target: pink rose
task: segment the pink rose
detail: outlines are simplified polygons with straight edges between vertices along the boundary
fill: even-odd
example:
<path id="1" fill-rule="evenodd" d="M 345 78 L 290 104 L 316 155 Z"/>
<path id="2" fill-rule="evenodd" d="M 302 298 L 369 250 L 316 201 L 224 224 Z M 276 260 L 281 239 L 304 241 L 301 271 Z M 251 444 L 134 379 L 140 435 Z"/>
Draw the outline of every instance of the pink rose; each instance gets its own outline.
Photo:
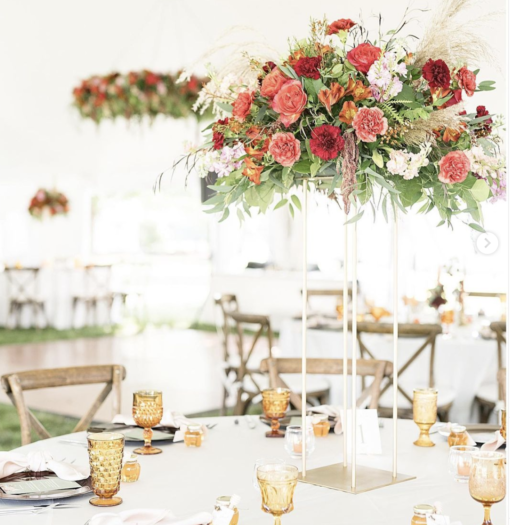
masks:
<path id="1" fill-rule="evenodd" d="M 236 100 L 234 101 L 233 106 L 232 114 L 238 121 L 243 122 L 250 113 L 251 108 L 254 96 L 253 92 L 243 92 L 238 95 Z"/>
<path id="2" fill-rule="evenodd" d="M 263 79 L 261 86 L 261 91 L 260 89 L 261 96 L 273 99 L 274 97 L 279 91 L 284 84 L 289 80 L 281 71 L 281 70 L 276 67 Z"/>
<path id="3" fill-rule="evenodd" d="M 356 114 L 352 122 L 352 125 L 356 132 L 357 137 L 364 142 L 373 142 L 377 140 L 377 135 L 384 135 L 388 128 L 388 123 L 382 110 L 378 108 L 370 108 L 362 107 Z"/>
<path id="4" fill-rule="evenodd" d="M 296 139 L 292 133 L 276 133 L 272 138 L 269 148 L 269 152 L 274 158 L 276 162 L 286 167 L 291 166 L 299 159 L 301 154 L 300 141 Z"/>
<path id="5" fill-rule="evenodd" d="M 464 89 L 468 97 L 473 96 L 476 88 L 476 75 L 465 67 L 462 67 L 457 73 L 455 77 L 458 82 L 460 88 Z"/>
<path id="6" fill-rule="evenodd" d="M 374 46 L 368 43 L 362 43 L 348 52 L 347 57 L 348 61 L 359 71 L 366 75 L 374 62 L 380 58 L 382 51 L 379 47 Z"/>
<path id="7" fill-rule="evenodd" d="M 441 182 L 448 184 L 452 184 L 462 182 L 465 180 L 471 168 L 469 159 L 463 151 L 452 151 L 445 156 L 439 161 L 440 171 L 438 177 Z"/>
<path id="8" fill-rule="evenodd" d="M 288 127 L 298 120 L 306 105 L 307 101 L 307 96 L 303 89 L 300 81 L 296 80 L 290 80 L 283 85 L 274 98 L 272 104 L 272 109 L 276 112 L 280 114 L 280 118 L 283 124 Z"/>

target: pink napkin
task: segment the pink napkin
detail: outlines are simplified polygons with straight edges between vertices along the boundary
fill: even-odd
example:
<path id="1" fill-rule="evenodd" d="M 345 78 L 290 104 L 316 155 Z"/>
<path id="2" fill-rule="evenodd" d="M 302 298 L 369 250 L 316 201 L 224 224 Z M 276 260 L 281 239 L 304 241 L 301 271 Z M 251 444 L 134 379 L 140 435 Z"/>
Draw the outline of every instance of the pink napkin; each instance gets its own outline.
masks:
<path id="1" fill-rule="evenodd" d="M 52 471 L 61 479 L 69 481 L 74 481 L 88 478 L 89 474 L 89 467 L 80 467 L 64 462 L 54 460 L 49 453 L 42 451 L 35 451 L 27 454 L 27 455 L 15 452 L 0 452 L 0 479 L 25 470 L 30 470 L 35 472 L 46 471 Z"/>
<path id="2" fill-rule="evenodd" d="M 137 509 L 133 510 L 117 513 L 104 513 L 98 514 L 89 520 L 88 525 L 209 525 L 212 521 L 212 515 L 206 512 L 202 512 L 185 518 L 176 518 L 169 510 L 155 509 Z"/>
<path id="3" fill-rule="evenodd" d="M 484 444 L 481 448 L 481 450 L 486 451 L 495 451 L 501 447 L 506 441 L 501 435 L 499 430 L 495 432 L 495 439 L 491 441 Z"/>

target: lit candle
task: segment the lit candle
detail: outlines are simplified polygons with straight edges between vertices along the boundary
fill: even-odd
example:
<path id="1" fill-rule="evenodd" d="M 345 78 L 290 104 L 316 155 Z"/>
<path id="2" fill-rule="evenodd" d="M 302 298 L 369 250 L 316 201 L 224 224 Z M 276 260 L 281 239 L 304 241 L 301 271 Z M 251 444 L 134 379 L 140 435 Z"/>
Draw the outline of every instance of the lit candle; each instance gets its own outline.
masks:
<path id="1" fill-rule="evenodd" d="M 468 463 L 464 463 L 462 460 L 458 465 L 458 474 L 461 476 L 468 476 L 470 475 L 471 465 Z"/>

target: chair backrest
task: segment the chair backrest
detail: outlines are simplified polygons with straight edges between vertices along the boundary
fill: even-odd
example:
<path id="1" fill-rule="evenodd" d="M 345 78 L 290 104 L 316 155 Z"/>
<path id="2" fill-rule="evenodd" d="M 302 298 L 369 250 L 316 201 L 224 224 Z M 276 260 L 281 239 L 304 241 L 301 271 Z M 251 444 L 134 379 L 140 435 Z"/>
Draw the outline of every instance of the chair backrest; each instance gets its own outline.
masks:
<path id="1" fill-rule="evenodd" d="M 502 368 L 498 370 L 498 372 L 497 377 L 499 389 L 499 399 L 505 403 L 505 408 L 506 406 L 506 368 Z"/>
<path id="2" fill-rule="evenodd" d="M 233 311 L 227 314 L 227 318 L 233 321 L 235 327 L 237 348 L 238 354 L 240 361 L 239 376 L 243 377 L 249 360 L 252 355 L 259 340 L 265 332 L 268 342 L 268 356 L 272 358 L 273 338 L 273 334 L 269 317 L 264 315 L 249 314 L 245 314 L 238 311 Z M 250 345 L 246 347 L 244 341 L 244 336 L 245 332 L 249 327 L 255 331 Z"/>
<path id="3" fill-rule="evenodd" d="M 404 373 L 426 348 L 430 346 L 429 373 L 429 387 L 435 387 L 434 374 L 435 346 L 437 335 L 442 332 L 441 326 L 437 324 L 421 324 L 399 323 L 398 328 L 399 338 L 420 338 L 420 345 L 414 352 L 408 360 L 404 362 L 398 371 L 399 376 Z M 364 334 L 393 334 L 393 325 L 389 323 L 369 322 L 359 322 L 357 325 L 357 337 L 360 348 L 360 354 L 363 359 L 367 354 L 372 360 L 377 358 L 374 352 L 368 348 L 364 340 Z M 412 403 L 412 397 L 399 384 L 399 390 L 410 403 Z M 392 382 L 389 380 L 382 390 L 381 395 L 390 387 Z"/>
<path id="4" fill-rule="evenodd" d="M 83 282 L 83 293 L 88 297 L 103 297 L 109 295 L 111 292 L 112 265 L 108 264 L 101 265 L 95 264 L 91 264 L 84 267 Z"/>
<path id="5" fill-rule="evenodd" d="M 9 299 L 14 300 L 24 301 L 36 298 L 38 294 L 38 280 L 40 268 L 36 267 L 23 267 L 19 268 L 15 267 L 7 267 L 5 270 L 9 286 Z"/>
<path id="6" fill-rule="evenodd" d="M 363 378 L 370 377 L 374 378 L 371 384 L 363 390 L 357 401 L 357 407 L 363 406 L 369 398 L 369 408 L 377 408 L 379 400 L 382 382 L 385 377 L 390 378 L 393 372 L 393 366 L 389 361 L 366 359 L 358 359 L 356 363 L 357 375 Z M 302 374 L 302 360 L 298 358 L 268 358 L 261 361 L 260 371 L 269 374 L 271 388 L 289 388 L 279 374 Z M 307 358 L 307 374 L 334 375 L 343 374 L 343 360 L 328 358 Z M 291 400 L 294 406 L 301 406 L 301 396 L 291 391 Z M 352 376 L 352 360 L 348 360 L 347 374 Z"/>
<path id="7" fill-rule="evenodd" d="M 224 351 L 224 361 L 228 361 L 229 355 L 229 336 L 232 327 L 227 314 L 233 311 L 238 311 L 239 307 L 236 295 L 232 294 L 218 294 L 214 296 L 214 301 L 220 314 L 219 319 L 217 318 L 216 326 Z"/>
<path id="8" fill-rule="evenodd" d="M 498 379 L 498 394 L 499 400 L 506 400 L 506 382 L 503 389 L 503 384 L 499 380 L 499 371 L 506 367 L 506 363 L 504 363 L 503 356 L 504 356 L 503 345 L 506 345 L 506 322 L 497 321 L 499 322 L 492 322 L 490 325 L 491 330 L 496 333 L 497 349 Z M 506 368 L 505 370 L 505 381 L 506 379 Z"/>
<path id="9" fill-rule="evenodd" d="M 87 429 L 96 413 L 111 391 L 113 391 L 113 415 L 120 413 L 121 405 L 121 382 L 126 378 L 126 369 L 121 365 L 100 365 L 96 366 L 88 366 L 34 370 L 4 375 L 0 379 L 3 388 L 16 408 L 20 419 L 23 446 L 31 442 L 31 428 L 43 439 L 51 437 L 45 428 L 29 409 L 24 398 L 24 391 L 56 387 L 106 383 L 104 387 L 88 411 L 77 424 L 73 432 L 78 432 Z"/>
<path id="10" fill-rule="evenodd" d="M 343 289 L 337 288 L 339 289 L 307 289 L 307 307 L 312 312 L 319 313 L 326 312 L 333 315 L 335 314 L 335 308 L 338 301 L 343 304 Z M 352 301 L 352 286 L 348 285 L 347 293 L 348 295 L 348 301 Z M 301 289 L 301 294 L 304 292 Z M 313 301 L 315 297 L 317 300 Z"/>

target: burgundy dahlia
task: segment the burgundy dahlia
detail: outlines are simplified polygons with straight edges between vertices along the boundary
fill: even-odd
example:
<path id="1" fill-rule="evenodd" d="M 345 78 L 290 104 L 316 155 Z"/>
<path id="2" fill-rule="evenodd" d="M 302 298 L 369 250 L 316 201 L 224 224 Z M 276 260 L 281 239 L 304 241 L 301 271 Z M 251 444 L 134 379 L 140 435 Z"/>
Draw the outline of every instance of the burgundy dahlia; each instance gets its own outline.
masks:
<path id="1" fill-rule="evenodd" d="M 298 60 L 294 65 L 294 69 L 297 75 L 318 80 L 320 76 L 319 68 L 322 60 L 321 57 L 303 57 Z"/>
<path id="2" fill-rule="evenodd" d="M 446 63 L 442 59 L 436 60 L 429 59 L 422 69 L 422 75 L 429 84 L 431 88 L 448 88 L 450 84 L 451 78 L 450 71 Z"/>
<path id="3" fill-rule="evenodd" d="M 340 132 L 340 128 L 330 125 L 325 124 L 316 128 L 312 132 L 310 142 L 310 149 L 313 154 L 316 155 L 323 160 L 331 160 L 336 158 L 341 150 L 343 149 L 345 142 Z"/>
<path id="4" fill-rule="evenodd" d="M 218 150 L 223 149 L 225 137 L 224 134 L 216 129 L 216 126 L 220 125 L 223 126 L 227 126 L 230 119 L 226 118 L 225 119 L 221 119 L 216 122 L 213 127 L 213 149 Z"/>

